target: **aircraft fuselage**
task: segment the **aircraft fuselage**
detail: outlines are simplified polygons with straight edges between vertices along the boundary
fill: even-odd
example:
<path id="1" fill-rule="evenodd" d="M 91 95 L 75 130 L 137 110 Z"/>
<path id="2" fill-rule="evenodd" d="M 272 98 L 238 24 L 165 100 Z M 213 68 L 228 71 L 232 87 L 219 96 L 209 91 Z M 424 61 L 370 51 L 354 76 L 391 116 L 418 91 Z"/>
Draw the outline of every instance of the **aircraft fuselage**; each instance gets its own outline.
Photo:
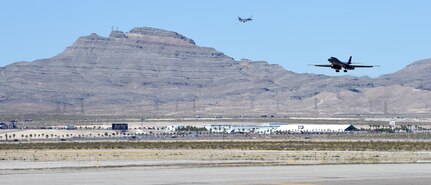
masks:
<path id="1" fill-rule="evenodd" d="M 249 21 L 250 21 L 254 20 L 250 17 L 251 18 L 244 18 L 238 17 L 238 20 L 241 22 L 245 23 Z"/>
<path id="2" fill-rule="evenodd" d="M 348 61 L 349 62 L 343 62 L 338 59 L 334 57 L 329 58 L 328 60 L 330 64 L 329 65 L 321 64 L 314 65 L 314 66 L 319 67 L 329 67 L 333 69 L 335 69 L 336 72 L 340 72 L 340 70 L 344 70 L 342 71 L 346 72 L 349 70 L 353 70 L 356 68 L 371 68 L 376 66 L 370 65 L 358 65 L 352 64 L 352 57 L 351 55 Z"/>
<path id="3" fill-rule="evenodd" d="M 328 59 L 329 63 L 331 64 L 331 68 L 335 69 L 337 73 L 338 72 L 340 71 L 338 70 L 344 69 L 344 72 L 347 72 L 347 70 L 353 70 L 356 68 L 348 63 L 344 62 L 343 62 L 338 59 L 334 57 L 332 57 Z"/>

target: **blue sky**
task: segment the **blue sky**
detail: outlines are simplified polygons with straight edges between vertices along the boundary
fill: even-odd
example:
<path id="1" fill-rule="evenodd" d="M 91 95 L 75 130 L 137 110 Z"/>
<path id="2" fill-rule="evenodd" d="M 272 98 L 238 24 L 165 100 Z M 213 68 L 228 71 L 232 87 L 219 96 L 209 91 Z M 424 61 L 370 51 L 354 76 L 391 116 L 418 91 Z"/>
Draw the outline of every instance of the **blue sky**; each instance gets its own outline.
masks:
<path id="1" fill-rule="evenodd" d="M 7 0 L 0 2 L 0 19 L 2 25 L 0 31 L 0 67 L 19 61 L 30 61 L 54 56 L 70 45 L 80 36 L 96 33 L 107 37 L 113 25 L 126 32 L 135 27 L 146 26 L 172 30 L 191 38 L 200 46 L 212 47 L 238 60 L 245 58 L 253 60 L 265 60 L 272 64 L 279 64 L 288 70 L 300 73 L 313 73 L 331 75 L 346 75 L 343 73 L 337 74 L 329 68 L 315 68 L 307 64 L 326 64 L 329 57 L 334 56 L 346 61 L 351 54 L 354 62 L 383 66 L 372 69 L 360 69 L 347 73 L 356 76 L 365 76 L 376 77 L 383 74 L 394 72 L 417 60 L 431 58 L 431 1 L 427 0 L 356 0 L 299 0 L 295 1 L 283 0 L 213 0 L 161 0 L 145 1 L 109 0 L 97 1 L 79 0 L 69 1 L 39 0 L 35 1 L 25 0 Z M 244 24 L 240 23 L 236 20 L 237 16 L 247 17 L 253 16 L 254 21 Z"/>

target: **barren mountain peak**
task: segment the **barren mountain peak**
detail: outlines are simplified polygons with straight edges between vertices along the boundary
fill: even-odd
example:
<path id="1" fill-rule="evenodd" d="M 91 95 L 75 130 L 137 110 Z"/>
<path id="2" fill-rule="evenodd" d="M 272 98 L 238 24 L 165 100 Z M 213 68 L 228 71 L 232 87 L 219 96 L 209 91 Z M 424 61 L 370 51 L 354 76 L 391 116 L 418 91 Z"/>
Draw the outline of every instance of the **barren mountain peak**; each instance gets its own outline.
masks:
<path id="1" fill-rule="evenodd" d="M 130 30 L 127 35 L 130 35 L 131 37 L 135 36 L 136 37 L 141 37 L 145 38 L 145 36 L 154 36 L 159 37 L 172 38 L 182 40 L 190 44 L 196 45 L 195 44 L 195 42 L 191 39 L 184 36 L 176 32 L 164 30 L 162 29 L 147 27 L 137 27 Z"/>

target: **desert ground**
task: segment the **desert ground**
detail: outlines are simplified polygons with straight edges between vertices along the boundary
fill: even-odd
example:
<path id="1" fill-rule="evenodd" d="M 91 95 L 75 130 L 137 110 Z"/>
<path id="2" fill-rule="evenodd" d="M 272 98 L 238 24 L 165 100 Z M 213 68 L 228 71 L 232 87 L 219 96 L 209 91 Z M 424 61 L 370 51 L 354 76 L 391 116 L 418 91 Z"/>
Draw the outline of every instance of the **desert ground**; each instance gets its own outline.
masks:
<path id="1" fill-rule="evenodd" d="M 66 150 L 0 150 L 0 162 L 21 161 L 47 162 L 54 161 L 134 161 L 138 162 L 143 161 L 167 161 L 171 162 L 180 161 L 192 161 L 209 162 L 218 161 L 221 165 L 231 163 L 233 161 L 239 165 L 294 165 L 317 164 L 355 164 L 378 163 L 420 163 L 431 162 L 431 152 L 423 151 L 394 151 L 390 152 L 386 151 L 308 151 L 264 150 L 217 149 L 92 149 L 74 150 L 68 149 Z"/>
<path id="2" fill-rule="evenodd" d="M 13 184 L 17 185 L 32 184 L 78 184 L 82 185 L 133 184 L 236 184 L 276 184 L 295 185 L 358 184 L 428 184 L 431 176 L 431 156 L 430 143 L 425 141 L 405 142 L 389 141 L 385 142 L 363 141 L 358 142 L 346 141 L 279 141 L 210 140 L 206 141 L 147 141 L 57 142 L 1 143 L 0 148 L 0 184 Z"/>
<path id="3" fill-rule="evenodd" d="M 12 184 L 16 185 L 37 184 L 53 185 L 55 184 L 72 185 L 76 184 L 83 185 L 140 184 L 156 184 L 160 185 L 181 184 L 185 185 L 198 184 L 216 185 L 221 184 L 233 185 L 244 184 L 277 185 L 334 185 L 349 184 L 353 185 L 366 184 L 380 184 L 385 185 L 404 184 L 427 185 L 431 179 L 430 164 L 385 164 L 313 165 L 269 166 L 222 166 L 200 165 L 196 162 L 184 161 L 177 163 L 146 161 L 148 162 L 139 162 L 132 166 L 130 162 L 117 163 L 96 161 L 81 163 L 83 162 L 29 162 L 20 162 L 10 165 L 3 163 L 0 168 L 1 177 L 0 184 Z"/>

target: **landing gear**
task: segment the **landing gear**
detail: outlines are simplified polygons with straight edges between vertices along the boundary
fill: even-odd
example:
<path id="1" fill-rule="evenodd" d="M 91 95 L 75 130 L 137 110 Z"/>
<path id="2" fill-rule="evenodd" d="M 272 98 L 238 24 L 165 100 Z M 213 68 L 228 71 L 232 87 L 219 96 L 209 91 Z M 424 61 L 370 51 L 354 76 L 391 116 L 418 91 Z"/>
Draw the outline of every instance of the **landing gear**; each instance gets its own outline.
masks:
<path id="1" fill-rule="evenodd" d="M 337 70 L 334 71 L 339 72 L 338 68 Z"/>
<path id="2" fill-rule="evenodd" d="M 344 70 L 344 72 L 347 72 L 347 70 Z"/>

